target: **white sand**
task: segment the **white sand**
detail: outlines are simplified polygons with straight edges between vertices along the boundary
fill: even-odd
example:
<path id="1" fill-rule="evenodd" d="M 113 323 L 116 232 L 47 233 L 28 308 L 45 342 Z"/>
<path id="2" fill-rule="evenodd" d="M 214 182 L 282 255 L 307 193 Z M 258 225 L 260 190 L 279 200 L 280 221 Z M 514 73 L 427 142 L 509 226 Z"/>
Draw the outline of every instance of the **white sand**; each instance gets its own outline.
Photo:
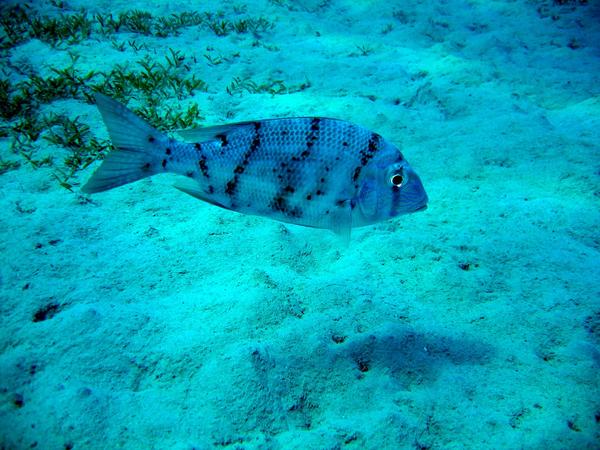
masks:
<path id="1" fill-rule="evenodd" d="M 303 228 L 226 211 L 196 200 L 170 187 L 176 177 L 157 177 L 90 197 L 64 190 L 51 178 L 52 168 L 33 169 L 27 164 L 1 175 L 0 447 L 5 448 L 75 449 L 308 448 L 464 448 L 595 449 L 600 445 L 599 169 L 600 165 L 600 7 L 597 2 L 560 8 L 549 1 L 447 1 L 441 2 L 313 1 L 274 3 L 256 1 L 240 17 L 265 15 L 277 25 L 258 40 L 246 33 L 219 37 L 203 27 L 183 28 L 180 36 L 160 38 L 120 32 L 115 39 L 145 43 L 150 50 L 118 52 L 100 35 L 60 50 L 32 40 L 9 51 L 11 64 L 30 63 L 42 76 L 69 64 L 68 50 L 79 54 L 78 69 L 105 70 L 148 54 L 162 61 L 169 47 L 183 52 L 192 70 L 209 84 L 209 90 L 179 103 L 182 108 L 197 101 L 207 124 L 272 117 L 314 115 L 345 118 L 373 129 L 399 145 L 422 179 L 431 201 L 427 211 L 354 231 L 349 248 L 327 231 Z M 182 10 L 221 11 L 233 21 L 236 2 L 89 2 L 70 0 L 68 12 L 85 6 L 91 13 L 146 9 L 159 16 Z M 235 76 L 258 80 L 281 79 L 292 87 L 310 81 L 309 89 L 289 95 L 227 94 L 226 88 Z M 59 100 L 43 109 L 81 117 L 100 138 L 108 136 L 95 107 L 76 100 Z M 54 154 L 57 162 L 69 152 L 38 140 L 38 155 Z M 34 314 L 50 304 L 59 305 L 55 316 L 33 323 Z M 211 68 L 203 54 L 227 56 L 231 60 Z M 2 158 L 15 160 L 6 137 L 0 140 Z M 92 166 L 79 176 L 81 184 L 94 172 Z M 357 46 L 369 46 L 365 57 Z"/>

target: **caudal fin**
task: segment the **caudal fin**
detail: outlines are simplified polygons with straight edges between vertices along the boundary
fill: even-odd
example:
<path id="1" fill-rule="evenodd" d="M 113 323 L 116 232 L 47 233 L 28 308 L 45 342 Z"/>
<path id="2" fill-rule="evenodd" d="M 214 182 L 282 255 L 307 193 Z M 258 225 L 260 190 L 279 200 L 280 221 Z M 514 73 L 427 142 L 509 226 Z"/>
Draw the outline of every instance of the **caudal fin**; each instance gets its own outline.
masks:
<path id="1" fill-rule="evenodd" d="M 104 95 L 97 93 L 95 97 L 96 103 L 105 123 L 115 149 L 107 155 L 100 166 L 85 185 L 80 190 L 86 193 L 94 193 L 103 191 L 129 183 L 152 175 L 158 172 L 157 156 L 160 145 L 167 137 L 155 129 L 123 105 Z"/>

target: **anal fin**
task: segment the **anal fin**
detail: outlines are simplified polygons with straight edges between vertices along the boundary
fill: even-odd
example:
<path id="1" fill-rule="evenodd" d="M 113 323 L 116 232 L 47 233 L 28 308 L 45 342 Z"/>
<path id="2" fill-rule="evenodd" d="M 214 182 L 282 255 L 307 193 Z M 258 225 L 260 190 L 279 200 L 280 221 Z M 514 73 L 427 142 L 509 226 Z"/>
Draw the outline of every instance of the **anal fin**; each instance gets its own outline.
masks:
<path id="1" fill-rule="evenodd" d="M 193 197 L 213 205 L 226 209 L 231 209 L 212 198 L 211 198 L 210 194 L 206 193 L 202 187 L 198 184 L 193 182 L 178 182 L 173 186 L 177 189 Z"/>

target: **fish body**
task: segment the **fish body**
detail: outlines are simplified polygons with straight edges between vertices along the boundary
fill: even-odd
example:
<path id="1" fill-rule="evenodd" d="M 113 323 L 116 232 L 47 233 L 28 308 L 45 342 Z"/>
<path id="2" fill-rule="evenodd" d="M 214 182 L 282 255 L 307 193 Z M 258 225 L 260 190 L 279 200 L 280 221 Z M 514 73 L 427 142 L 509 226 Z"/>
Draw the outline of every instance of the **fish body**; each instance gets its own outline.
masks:
<path id="1" fill-rule="evenodd" d="M 318 117 L 280 118 L 209 127 L 179 132 L 184 140 L 176 140 L 158 131 L 121 104 L 101 94 L 96 94 L 96 101 L 115 147 L 81 191 L 89 193 L 100 192 L 160 173 L 177 173 L 185 178 L 175 187 L 201 200 L 237 212 L 263 216 L 289 223 L 332 230 L 341 234 L 349 234 L 351 228 L 371 224 L 403 214 L 425 209 L 428 199 L 420 180 L 398 149 L 378 134 L 347 121 Z"/>

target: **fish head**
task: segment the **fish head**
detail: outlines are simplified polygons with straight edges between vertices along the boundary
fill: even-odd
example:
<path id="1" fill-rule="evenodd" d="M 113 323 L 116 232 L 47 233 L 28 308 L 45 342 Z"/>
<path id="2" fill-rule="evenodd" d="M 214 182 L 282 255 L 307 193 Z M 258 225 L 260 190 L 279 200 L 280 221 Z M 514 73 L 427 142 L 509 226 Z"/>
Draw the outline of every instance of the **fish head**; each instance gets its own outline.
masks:
<path id="1" fill-rule="evenodd" d="M 377 156 L 371 160 L 363 172 L 361 179 L 357 201 L 360 217 L 358 221 L 364 224 L 368 224 L 386 220 L 400 215 L 424 210 L 427 206 L 428 198 L 420 178 L 396 147 L 388 144 Z"/>

